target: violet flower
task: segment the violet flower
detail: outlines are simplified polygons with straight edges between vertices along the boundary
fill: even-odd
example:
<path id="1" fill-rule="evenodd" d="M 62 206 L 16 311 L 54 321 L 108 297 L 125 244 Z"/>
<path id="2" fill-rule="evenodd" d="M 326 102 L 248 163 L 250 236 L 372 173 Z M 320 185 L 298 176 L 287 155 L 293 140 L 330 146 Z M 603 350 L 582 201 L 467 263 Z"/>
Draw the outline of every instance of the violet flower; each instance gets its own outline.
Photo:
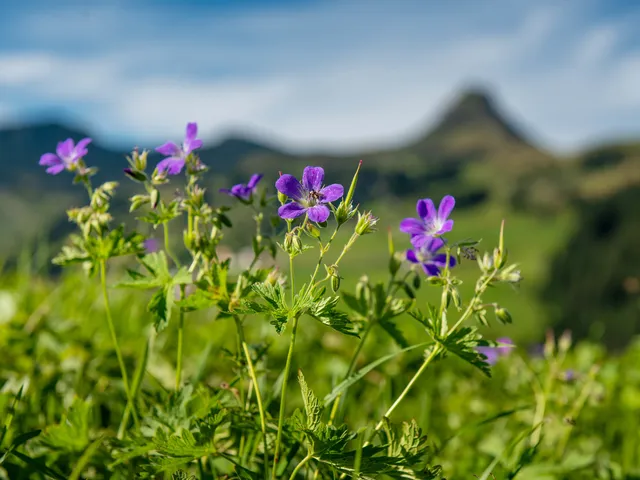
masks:
<path id="1" fill-rule="evenodd" d="M 440 273 L 440 269 L 446 267 L 447 255 L 443 253 L 437 253 L 445 244 L 443 239 L 436 237 L 430 237 L 430 239 L 419 248 L 406 250 L 406 257 L 409 262 L 416 264 L 420 264 L 427 275 L 432 276 L 438 276 Z M 456 264 L 455 257 L 449 256 L 449 267 L 454 267 Z"/>
<path id="2" fill-rule="evenodd" d="M 166 172 L 170 175 L 176 175 L 180 173 L 185 164 L 187 156 L 198 148 L 202 147 L 203 141 L 197 138 L 197 123 L 188 123 L 186 129 L 186 133 L 184 141 L 181 147 L 172 142 L 167 142 L 154 150 L 168 157 L 158 163 L 157 168 L 160 173 Z"/>
<path id="3" fill-rule="evenodd" d="M 147 254 L 153 253 L 158 251 L 159 249 L 159 245 L 157 239 L 153 238 L 149 238 L 143 241 L 143 245 Z"/>
<path id="4" fill-rule="evenodd" d="M 219 191 L 238 198 L 245 201 L 248 201 L 253 193 L 255 192 L 257 185 L 263 176 L 262 174 L 253 174 L 247 184 L 238 184 L 234 185 L 231 189 L 220 189 Z"/>
<path id="5" fill-rule="evenodd" d="M 411 242 L 415 248 L 419 248 L 429 241 L 430 237 L 437 235 L 441 235 L 452 230 L 454 222 L 448 218 L 452 211 L 455 205 L 455 200 L 453 196 L 447 195 L 441 200 L 437 212 L 433 202 L 430 198 L 418 200 L 416 208 L 418 215 L 421 219 L 411 218 L 406 218 L 400 222 L 400 228 L 401 232 L 412 234 Z"/>
<path id="6" fill-rule="evenodd" d="M 508 345 L 513 345 L 513 341 L 507 337 L 501 337 L 496 340 L 497 342 L 502 344 L 506 344 L 505 346 L 501 346 L 495 347 L 484 346 L 476 347 L 477 352 L 480 353 L 486 357 L 486 361 L 491 365 L 495 365 L 499 359 L 499 358 L 504 357 L 509 355 L 513 347 Z"/>
<path id="7" fill-rule="evenodd" d="M 330 211 L 326 204 L 335 201 L 344 195 L 344 187 L 338 183 L 323 187 L 324 173 L 323 168 L 307 166 L 303 172 L 302 185 L 294 176 L 286 174 L 281 176 L 276 182 L 276 187 L 279 192 L 294 200 L 294 201 L 281 206 L 278 211 L 279 216 L 284 219 L 294 219 L 306 213 L 311 221 L 319 223 L 325 222 L 330 215 Z"/>
<path id="8" fill-rule="evenodd" d="M 86 146 L 93 140 L 90 138 L 85 138 L 79 141 L 77 145 L 74 145 L 74 141 L 70 138 L 57 144 L 56 153 L 46 153 L 40 157 L 39 165 L 47 166 L 46 172 L 53 175 L 57 175 L 65 169 L 69 169 L 88 153 Z"/>

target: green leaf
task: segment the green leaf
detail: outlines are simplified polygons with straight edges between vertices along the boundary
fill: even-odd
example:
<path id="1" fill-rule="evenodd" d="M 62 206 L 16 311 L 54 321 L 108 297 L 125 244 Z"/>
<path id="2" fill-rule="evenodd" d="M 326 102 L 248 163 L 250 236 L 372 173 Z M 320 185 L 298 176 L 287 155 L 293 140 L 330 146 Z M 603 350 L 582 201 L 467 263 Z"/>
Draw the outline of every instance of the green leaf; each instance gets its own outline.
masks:
<path id="1" fill-rule="evenodd" d="M 477 368 L 488 377 L 491 377 L 491 371 L 490 366 L 486 361 L 485 357 L 476 350 L 476 346 L 487 345 L 487 342 L 483 341 L 475 328 L 471 327 L 463 327 L 451 333 L 451 334 L 440 342 L 444 348 Z"/>
<path id="2" fill-rule="evenodd" d="M 387 361 L 392 359 L 401 354 L 415 349 L 428 347 L 428 346 L 433 345 L 433 342 L 427 342 L 407 347 L 398 351 L 380 358 L 375 361 L 370 363 L 357 372 L 353 374 L 339 384 L 334 387 L 331 392 L 324 397 L 323 402 L 326 406 L 327 405 L 334 401 L 339 395 L 374 369 Z"/>
<path id="3" fill-rule="evenodd" d="M 307 421 L 306 428 L 312 431 L 316 431 L 320 425 L 320 421 L 322 410 L 322 406 L 317 398 L 307 384 L 301 370 L 298 370 L 298 379 L 300 386 L 306 413 Z"/>
<path id="4" fill-rule="evenodd" d="M 15 449 L 24 444 L 31 439 L 36 437 L 41 434 L 41 430 L 35 430 L 17 436 L 9 447 L 0 458 L 0 465 L 2 465 L 6 459 Z"/>
<path id="5" fill-rule="evenodd" d="M 350 320 L 347 314 L 335 309 L 340 299 L 338 296 L 316 299 L 309 308 L 306 313 L 322 323 L 344 334 L 359 337 L 354 329 L 354 325 Z"/>
<path id="6" fill-rule="evenodd" d="M 53 448 L 71 452 L 80 452 L 84 450 L 89 443 L 89 419 L 91 408 L 90 402 L 83 400 L 79 398 L 75 398 L 67 414 L 64 416 L 59 424 L 49 427 L 45 431 L 42 437 L 44 443 Z"/>
<path id="7" fill-rule="evenodd" d="M 102 437 L 97 439 L 92 443 L 87 448 L 75 465 L 70 475 L 68 480 L 79 480 L 82 473 L 85 468 L 89 463 L 91 459 L 101 444 L 103 440 Z"/>
<path id="8" fill-rule="evenodd" d="M 154 315 L 154 325 L 156 332 L 160 332 L 166 328 L 171 317 L 171 312 L 174 301 L 173 285 L 168 285 L 154 293 L 147 306 L 147 310 Z"/>

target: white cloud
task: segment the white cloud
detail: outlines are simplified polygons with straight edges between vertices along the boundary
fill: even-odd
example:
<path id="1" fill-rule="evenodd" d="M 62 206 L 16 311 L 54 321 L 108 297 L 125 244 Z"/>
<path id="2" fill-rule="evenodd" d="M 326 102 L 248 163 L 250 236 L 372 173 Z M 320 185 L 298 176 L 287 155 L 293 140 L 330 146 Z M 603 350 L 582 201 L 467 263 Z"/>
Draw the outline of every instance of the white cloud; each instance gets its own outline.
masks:
<path id="1" fill-rule="evenodd" d="M 631 52 L 624 55 L 616 51 L 622 36 L 621 25 L 596 23 L 570 30 L 568 21 L 581 21 L 572 9 L 581 4 L 508 3 L 508 15 L 499 22 L 489 16 L 485 22 L 473 21 L 481 12 L 470 2 L 466 16 L 456 11 L 425 11 L 421 2 L 407 2 L 394 9 L 389 2 L 370 2 L 371 8 L 356 8 L 350 2 L 327 2 L 290 11 L 259 10 L 244 16 L 217 16 L 188 10 L 181 16 L 167 9 L 144 11 L 118 4 L 98 9 L 45 11 L 16 20 L 15 29 L 29 28 L 31 41 L 37 45 L 22 52 L 0 53 L 0 85 L 11 92 L 4 101 L 13 112 L 21 109 L 19 98 L 27 97 L 44 105 L 63 105 L 75 109 L 104 136 L 131 135 L 141 144 L 180 136 L 187 121 L 198 120 L 203 133 L 219 133 L 230 127 L 248 126 L 273 135 L 297 147 L 358 148 L 367 143 L 389 144 L 425 128 L 459 88 L 476 80 L 493 86 L 517 117 L 525 119 L 550 145 L 569 149 L 618 125 L 615 112 L 639 104 L 640 56 Z"/>

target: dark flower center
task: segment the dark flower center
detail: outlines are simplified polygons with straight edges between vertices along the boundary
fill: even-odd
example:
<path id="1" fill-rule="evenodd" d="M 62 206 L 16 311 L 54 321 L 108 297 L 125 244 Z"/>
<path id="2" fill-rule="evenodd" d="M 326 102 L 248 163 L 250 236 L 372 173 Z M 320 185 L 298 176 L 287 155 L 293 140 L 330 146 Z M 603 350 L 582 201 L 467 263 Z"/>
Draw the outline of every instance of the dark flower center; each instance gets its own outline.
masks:
<path id="1" fill-rule="evenodd" d="M 322 201 L 323 195 L 319 192 L 314 190 L 310 190 L 307 195 L 307 203 L 309 207 L 314 206 L 316 205 Z"/>

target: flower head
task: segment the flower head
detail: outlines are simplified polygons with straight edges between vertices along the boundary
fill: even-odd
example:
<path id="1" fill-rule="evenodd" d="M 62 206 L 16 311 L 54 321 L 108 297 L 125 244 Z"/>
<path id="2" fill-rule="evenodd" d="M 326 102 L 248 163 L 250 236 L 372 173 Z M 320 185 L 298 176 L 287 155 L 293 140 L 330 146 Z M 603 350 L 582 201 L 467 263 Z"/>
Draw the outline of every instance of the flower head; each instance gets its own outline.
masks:
<path id="1" fill-rule="evenodd" d="M 197 139 L 197 123 L 188 123 L 186 129 L 186 133 L 182 148 L 172 142 L 167 142 L 154 150 L 168 157 L 158 163 L 157 167 L 158 171 L 162 173 L 166 172 L 171 175 L 176 175 L 180 173 L 185 164 L 187 158 L 193 151 L 202 147 L 202 140 Z"/>
<path id="2" fill-rule="evenodd" d="M 448 218 L 452 211 L 455 205 L 455 201 L 454 197 L 447 195 L 442 199 L 437 210 L 432 200 L 427 198 L 419 200 L 416 207 L 419 219 L 413 218 L 405 218 L 400 224 L 400 231 L 413 235 L 411 241 L 414 247 L 418 248 L 428 242 L 430 237 L 437 235 L 441 235 L 452 230 L 454 222 Z"/>
<path id="3" fill-rule="evenodd" d="M 427 242 L 422 244 L 419 248 L 407 250 L 406 259 L 410 262 L 416 264 L 421 264 L 423 269 L 428 276 L 439 276 L 440 270 L 446 266 L 447 256 L 443 253 L 437 253 L 445 244 L 443 239 L 435 237 L 430 237 Z M 449 267 L 454 267 L 456 264 L 455 257 L 449 256 Z"/>
<path id="4" fill-rule="evenodd" d="M 276 188 L 282 194 L 292 199 L 294 201 L 283 205 L 278 210 L 279 216 L 284 219 L 294 219 L 306 213 L 311 221 L 321 223 L 326 221 L 330 215 L 330 211 L 326 204 L 337 200 L 344 195 L 343 185 L 335 184 L 323 187 L 324 173 L 323 168 L 307 166 L 304 170 L 301 184 L 294 176 L 286 174 L 281 176 L 276 182 Z"/>
<path id="5" fill-rule="evenodd" d="M 147 254 L 153 253 L 158 251 L 159 249 L 159 245 L 157 239 L 153 238 L 149 238 L 145 240 L 144 239 L 143 245 Z"/>
<path id="6" fill-rule="evenodd" d="M 225 193 L 243 200 L 248 200 L 255 191 L 258 183 L 264 175 L 261 174 L 253 174 L 247 184 L 239 184 L 235 185 L 230 189 L 220 189 L 220 193 Z"/>
<path id="7" fill-rule="evenodd" d="M 487 363 L 493 365 L 501 358 L 509 355 L 513 347 L 513 342 L 510 338 L 506 337 L 502 337 L 495 340 L 501 344 L 505 344 L 505 346 L 491 347 L 486 346 L 476 347 L 477 351 L 486 357 Z"/>
<path id="8" fill-rule="evenodd" d="M 40 157 L 39 165 L 47 166 L 46 172 L 53 175 L 57 175 L 65 169 L 69 169 L 88 153 L 86 146 L 93 140 L 90 138 L 85 138 L 79 141 L 77 145 L 74 145 L 74 141 L 70 138 L 57 144 L 56 153 L 46 153 Z"/>

